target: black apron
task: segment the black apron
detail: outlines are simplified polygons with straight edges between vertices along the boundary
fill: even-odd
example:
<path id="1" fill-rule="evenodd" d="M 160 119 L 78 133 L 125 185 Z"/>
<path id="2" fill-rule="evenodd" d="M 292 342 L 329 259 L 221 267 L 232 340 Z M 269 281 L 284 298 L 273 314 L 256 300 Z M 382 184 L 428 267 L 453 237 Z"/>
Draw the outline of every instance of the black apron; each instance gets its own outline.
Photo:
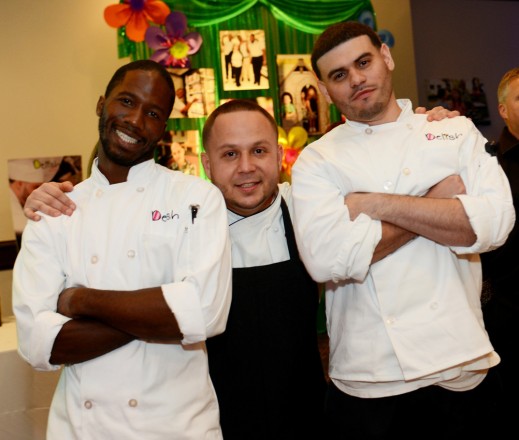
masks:
<path id="1" fill-rule="evenodd" d="M 207 340 L 210 373 L 219 401 L 224 440 L 286 440 L 306 438 L 322 430 L 322 416 L 326 383 L 317 341 L 318 286 L 309 276 L 299 258 L 289 211 L 283 198 L 281 204 L 286 237 L 291 260 L 264 266 L 233 269 L 233 285 L 231 309 L 225 333 Z"/>

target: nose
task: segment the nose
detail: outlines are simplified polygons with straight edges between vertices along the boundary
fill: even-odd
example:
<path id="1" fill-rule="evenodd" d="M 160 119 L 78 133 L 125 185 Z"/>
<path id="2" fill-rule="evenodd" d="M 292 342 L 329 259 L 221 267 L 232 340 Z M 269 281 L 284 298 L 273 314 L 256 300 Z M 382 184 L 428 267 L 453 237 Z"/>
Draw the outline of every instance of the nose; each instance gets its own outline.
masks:
<path id="1" fill-rule="evenodd" d="M 357 69 L 351 69 L 348 76 L 350 81 L 350 86 L 353 88 L 357 87 L 365 82 L 366 78 L 362 71 L 361 71 Z"/>
<path id="2" fill-rule="evenodd" d="M 143 110 L 140 106 L 136 106 L 132 108 L 128 110 L 128 112 L 125 119 L 128 123 L 134 127 L 141 129 L 143 128 L 144 122 L 144 114 Z"/>
<path id="3" fill-rule="evenodd" d="M 245 154 L 244 154 L 240 156 L 239 161 L 239 171 L 245 173 L 253 171 L 255 167 L 254 160 L 254 158 L 249 155 Z"/>

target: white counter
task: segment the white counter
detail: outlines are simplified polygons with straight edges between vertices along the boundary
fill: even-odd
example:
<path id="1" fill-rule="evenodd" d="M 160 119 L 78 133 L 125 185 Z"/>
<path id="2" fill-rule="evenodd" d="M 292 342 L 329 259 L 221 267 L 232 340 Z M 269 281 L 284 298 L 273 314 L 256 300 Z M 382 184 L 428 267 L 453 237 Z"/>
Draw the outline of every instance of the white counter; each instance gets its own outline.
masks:
<path id="1" fill-rule="evenodd" d="M 47 372 L 40 372 L 35 370 L 21 358 L 17 352 L 17 343 L 15 322 L 13 317 L 4 317 L 2 326 L 0 326 L 0 440 L 45 440 L 45 435 L 49 406 L 61 371 Z"/>

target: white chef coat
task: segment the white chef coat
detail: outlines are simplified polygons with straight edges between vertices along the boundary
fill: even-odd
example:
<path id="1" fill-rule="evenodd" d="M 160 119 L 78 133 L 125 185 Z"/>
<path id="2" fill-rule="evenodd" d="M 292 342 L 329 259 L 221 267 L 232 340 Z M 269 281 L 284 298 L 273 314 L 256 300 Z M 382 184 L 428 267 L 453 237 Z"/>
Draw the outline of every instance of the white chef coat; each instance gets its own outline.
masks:
<path id="1" fill-rule="evenodd" d="M 159 344 L 135 340 L 113 351 L 86 362 L 64 366 L 50 410 L 48 428 L 48 440 L 151 439 L 221 439 L 218 404 L 209 376 L 204 339 L 224 331 L 231 300 L 231 257 L 225 204 L 220 190 L 202 179 L 166 169 L 151 160 L 132 167 L 127 182 L 110 185 L 94 163 L 91 177 L 76 186 L 70 195 L 78 207 L 73 215 L 54 218 L 43 215 L 40 222 L 29 222 L 24 231 L 23 244 L 13 270 L 13 307 L 16 316 L 20 355 L 38 370 L 54 370 L 60 367 L 49 363 L 53 343 L 61 327 L 70 319 L 55 312 L 58 295 L 65 288 L 78 285 L 101 289 L 130 290 L 160 286 L 183 334 L 182 344 Z M 199 207 L 194 219 L 191 206 Z"/>
<path id="2" fill-rule="evenodd" d="M 276 198 L 268 208 L 251 216 L 243 217 L 228 210 L 229 226 L 232 245 L 232 262 L 233 268 L 238 268 L 262 266 L 289 260 L 290 256 L 286 239 L 281 207 L 281 197 L 283 197 L 292 216 L 292 201 L 290 184 L 285 182 L 278 185 L 279 190 Z"/>
<path id="3" fill-rule="evenodd" d="M 377 397 L 398 394 L 433 383 L 454 389 L 471 389 L 485 376 L 469 372 L 494 366 L 498 360 L 485 330 L 480 307 L 481 267 L 478 254 L 504 244 L 515 220 L 511 194 L 507 179 L 495 159 L 486 154 L 484 148 L 486 141 L 470 120 L 464 117 L 427 122 L 426 115 L 414 115 L 410 101 L 398 100 L 403 112 L 396 122 L 373 126 L 349 121 L 336 128 L 304 149 L 293 167 L 292 184 L 295 230 L 301 256 L 309 272 L 316 281 L 326 282 L 326 308 L 328 332 L 330 336 L 330 376 L 341 390 L 360 397 Z M 381 238 L 381 223 L 362 214 L 351 222 L 343 197 L 351 192 L 374 192 L 420 196 L 441 179 L 458 173 L 466 184 L 467 194 L 459 196 L 478 240 L 470 247 L 446 247 L 420 236 L 377 263 L 370 265 L 374 250 Z"/>

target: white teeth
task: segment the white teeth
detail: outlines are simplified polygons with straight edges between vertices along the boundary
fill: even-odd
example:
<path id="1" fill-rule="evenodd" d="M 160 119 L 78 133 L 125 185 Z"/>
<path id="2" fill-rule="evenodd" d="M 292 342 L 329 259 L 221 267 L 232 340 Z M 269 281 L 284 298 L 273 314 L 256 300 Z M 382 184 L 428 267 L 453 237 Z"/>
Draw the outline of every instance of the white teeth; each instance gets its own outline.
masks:
<path id="1" fill-rule="evenodd" d="M 116 130 L 117 135 L 125 142 L 127 143 L 136 144 L 138 141 L 135 139 L 118 130 Z"/>
<path id="2" fill-rule="evenodd" d="M 251 187 L 254 186 L 254 183 L 248 183 L 240 185 L 245 188 Z"/>

